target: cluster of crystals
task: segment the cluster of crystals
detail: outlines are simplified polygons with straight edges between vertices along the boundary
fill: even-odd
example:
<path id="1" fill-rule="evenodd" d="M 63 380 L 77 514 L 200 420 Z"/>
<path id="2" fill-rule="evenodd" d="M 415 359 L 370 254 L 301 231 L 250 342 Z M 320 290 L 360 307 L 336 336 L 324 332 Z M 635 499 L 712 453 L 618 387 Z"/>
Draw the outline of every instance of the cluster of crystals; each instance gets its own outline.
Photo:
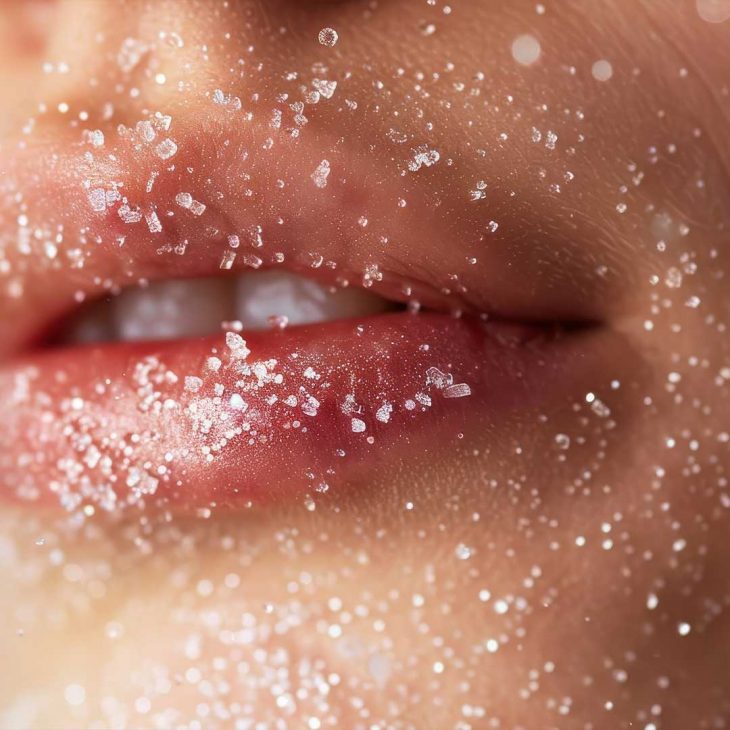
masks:
<path id="1" fill-rule="evenodd" d="M 291 374 L 279 361 L 255 359 L 242 335 L 228 331 L 225 351 L 212 351 L 200 372 L 174 372 L 155 356 L 133 361 L 124 382 L 94 382 L 93 391 L 119 407 L 113 419 L 75 393 L 56 400 L 33 366 L 12 373 L 12 410 L 43 409 L 37 443 L 70 445 L 50 485 L 32 483 L 33 453 L 23 454 L 30 480 L 18 486 L 18 496 L 33 500 L 50 489 L 69 514 L 50 518 L 4 507 L 0 517 L 0 572 L 4 587 L 2 615 L 17 634 L 0 639 L 1 653 L 24 667 L 41 650 L 84 647 L 31 697 L 24 672 L 8 672 L 1 697 L 0 727 L 55 724 L 122 727 L 425 727 L 469 729 L 564 726 L 593 730 L 604 727 L 672 728 L 678 701 L 688 704 L 689 673 L 711 685 L 694 720 L 702 727 L 724 727 L 727 715 L 727 678 L 682 663 L 710 646 L 727 614 L 730 596 L 721 568 L 730 500 L 727 473 L 729 368 L 715 343 L 728 335 L 721 307 L 706 282 L 727 278 L 715 240 L 727 232 L 726 222 L 696 225 L 693 211 L 656 193 L 662 183 L 705 202 L 709 183 L 694 147 L 705 131 L 658 107 L 659 125 L 615 151 L 595 135 L 593 113 L 571 101 L 534 104 L 517 93 L 494 99 L 486 72 L 439 60 L 383 69 L 369 62 L 337 75 L 320 62 L 312 73 L 289 70 L 276 105 L 260 111 L 258 94 L 240 91 L 263 67 L 252 45 L 226 89 L 198 89 L 208 106 L 239 124 L 267 118 L 261 155 L 285 134 L 295 140 L 348 81 L 355 97 L 358 72 L 376 98 L 344 98 L 337 113 L 388 116 L 381 144 L 393 151 L 394 211 L 417 206 L 416 181 L 445 168 L 469 170 L 455 184 L 481 224 L 468 257 L 470 267 L 489 259 L 487 241 L 505 245 L 516 222 L 496 201 L 522 197 L 518 183 L 490 174 L 497 157 L 513 145 L 535 157 L 519 174 L 576 226 L 581 219 L 581 171 L 604 161 L 611 191 L 595 202 L 599 238 L 610 227 L 622 246 L 639 240 L 635 276 L 650 287 L 626 329 L 657 377 L 607 375 L 552 412 L 548 405 L 506 435 L 459 432 L 445 444 L 450 463 L 417 464 L 390 490 L 373 483 L 363 498 L 340 497 L 314 470 L 300 476 L 312 488 L 293 512 L 249 508 L 228 519 L 211 505 L 189 518 L 137 509 L 157 495 L 174 467 L 199 448 L 211 463 L 232 443 L 255 445 L 262 436 L 255 417 L 262 401 L 284 428 L 304 432 L 326 402 L 328 373 L 308 362 Z M 143 207 L 118 179 L 98 175 L 82 182 L 90 213 L 115 216 L 130 231 L 165 237 L 171 212 L 215 228 L 221 270 L 263 265 L 261 226 L 235 233 L 217 228 L 210 186 L 176 188 L 173 205 Z M 0 190 L 15 223 L 0 243 L 0 290 L 6 302 L 23 300 L 30 263 L 78 276 L 101 245 L 125 246 L 124 236 L 108 241 L 32 217 L 30 197 L 4 178 Z M 109 101 L 90 129 L 81 129 L 81 161 L 92 167 L 124 143 L 151 167 L 143 177 L 149 197 L 188 163 L 169 114 L 149 112 L 131 127 L 113 125 L 114 109 Z M 405 414 L 430 410 L 436 398 L 466 398 L 472 389 L 457 373 L 433 366 L 406 400 L 381 395 L 365 404 L 354 391 L 336 404 L 346 433 L 365 442 Z M 540 31 L 557 7 L 537 3 L 531 27 L 517 28 L 502 49 L 519 74 L 536 74 L 550 62 L 552 35 Z M 169 79 L 153 62 L 160 48 L 177 54 L 191 45 L 167 28 L 150 39 L 125 38 L 112 60 L 126 78 L 143 71 L 160 87 Z M 604 91 L 641 74 L 598 50 L 582 67 L 553 64 L 551 72 Z M 332 193 L 353 171 L 337 166 L 337 150 L 325 150 L 299 173 L 314 196 Z M 466 7 L 428 0 L 412 37 L 422 44 L 434 43 Z M 471 134 L 462 153 L 450 152 L 428 103 L 435 98 L 447 109 L 463 108 Z M 326 26 L 308 41 L 321 54 L 343 53 L 352 36 Z M 380 281 L 391 231 L 373 239 L 373 263 L 362 271 L 364 286 Z M 129 405 L 161 425 L 142 433 L 116 429 Z M 596 250 L 595 275 L 610 281 L 626 251 Z M 697 14 L 711 24 L 730 18 L 726 2 L 696 0 Z M 180 417 L 197 439 L 180 443 L 165 425 Z M 352 225 L 357 234 L 377 226 L 377 212 L 364 211 Z M 162 243 L 158 251 L 181 256 L 201 241 Z M 163 438 L 170 443 L 161 464 L 150 459 L 147 447 Z M 311 243 L 311 268 L 336 268 Z M 456 293 L 469 293 L 456 271 L 443 278 Z M 43 72 L 66 75 L 72 63 L 53 60 Z M 69 102 L 38 113 L 72 116 Z M 376 19 L 387 3 L 369 3 L 365 18 Z M 480 117 L 494 124 L 494 140 L 485 141 Z M 254 198 L 254 183 L 243 177 L 244 198 Z M 110 292 L 121 282 L 93 282 Z M 33 121 L 23 132 L 32 141 Z"/>

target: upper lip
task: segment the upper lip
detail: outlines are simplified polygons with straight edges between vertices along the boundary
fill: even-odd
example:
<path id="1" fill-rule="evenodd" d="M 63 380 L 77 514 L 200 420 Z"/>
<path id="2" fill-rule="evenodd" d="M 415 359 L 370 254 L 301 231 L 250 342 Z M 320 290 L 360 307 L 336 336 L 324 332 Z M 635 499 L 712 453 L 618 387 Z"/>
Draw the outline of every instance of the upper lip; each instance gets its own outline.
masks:
<path id="1" fill-rule="evenodd" d="M 598 321 L 618 302 L 615 278 L 594 276 L 595 264 L 574 240 L 576 232 L 540 231 L 541 222 L 521 215 L 520 201 L 507 206 L 497 193 L 491 207 L 479 207 L 443 187 L 429 169 L 401 176 L 372 164 L 362 152 L 334 144 L 324 149 L 281 135 L 271 149 L 263 150 L 270 130 L 252 125 L 243 135 L 212 121 L 198 119 L 192 127 L 182 116 L 150 146 L 140 149 L 123 139 L 95 151 L 82 144 L 69 151 L 34 146 L 5 158 L 5 189 L 23 191 L 23 207 L 8 192 L 2 207 L 10 232 L 2 248 L 8 262 L 2 294 L 5 333 L 0 354 L 12 354 L 34 342 L 39 332 L 83 299 L 146 279 L 200 276 L 217 273 L 229 234 L 242 240 L 236 265 L 245 264 L 246 254 L 259 258 L 264 266 L 279 266 L 334 283 L 371 286 L 388 298 L 417 301 L 430 308 L 467 310 L 514 321 Z M 117 213 L 124 199 L 131 208 L 157 217 L 163 230 L 154 233 L 145 221 L 125 223 Z M 325 189 L 315 187 L 310 176 L 326 154 L 331 172 Z M 199 217 L 175 203 L 178 194 L 189 193 L 207 207 Z M 93 191 L 117 192 L 106 211 L 94 210 L 89 198 Z M 166 137 L 176 140 L 177 153 L 165 161 L 155 154 L 155 144 Z M 491 215 L 500 218 L 498 229 L 490 228 Z M 536 232 L 526 245 L 531 226 Z"/>

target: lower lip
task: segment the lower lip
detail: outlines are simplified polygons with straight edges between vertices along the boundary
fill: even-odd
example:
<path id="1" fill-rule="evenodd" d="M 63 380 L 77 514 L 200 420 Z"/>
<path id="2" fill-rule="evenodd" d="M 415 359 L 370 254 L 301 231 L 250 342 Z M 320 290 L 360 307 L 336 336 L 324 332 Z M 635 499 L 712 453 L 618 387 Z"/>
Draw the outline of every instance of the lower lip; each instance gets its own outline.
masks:
<path id="1" fill-rule="evenodd" d="M 498 429 L 510 413 L 526 414 L 550 401 L 564 401 L 589 375 L 593 377 L 608 349 L 600 334 L 537 339 L 511 327 L 454 319 L 446 315 L 405 313 L 244 335 L 249 353 L 230 348 L 223 335 L 202 340 L 155 343 L 126 343 L 43 352 L 0 369 L 0 401 L 11 404 L 0 428 L 0 467 L 5 497 L 93 513 L 100 510 L 117 511 L 133 505 L 164 506 L 186 510 L 316 497 L 318 493 L 342 490 L 369 477 L 441 457 L 465 431 Z M 436 370 L 461 387 L 448 389 Z"/>

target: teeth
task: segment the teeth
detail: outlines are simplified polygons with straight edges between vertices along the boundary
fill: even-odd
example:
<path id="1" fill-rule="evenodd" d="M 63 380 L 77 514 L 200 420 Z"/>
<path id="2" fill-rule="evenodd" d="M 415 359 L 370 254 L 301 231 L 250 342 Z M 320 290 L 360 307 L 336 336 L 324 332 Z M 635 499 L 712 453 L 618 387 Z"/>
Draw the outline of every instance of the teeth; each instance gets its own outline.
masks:
<path id="1" fill-rule="evenodd" d="M 309 279 L 285 273 L 271 271 L 241 276 L 237 281 L 236 302 L 236 318 L 241 321 L 246 329 L 265 329 L 279 318 L 286 318 L 288 325 L 300 325 L 377 313 L 388 309 L 388 302 L 360 289 L 337 289 L 332 292 Z"/>
<path id="2" fill-rule="evenodd" d="M 226 280 L 203 279 L 199 280 L 158 282 L 148 287 L 127 290 L 115 300 L 114 305 L 118 339 L 125 341 L 198 337 L 210 334 L 229 313 L 231 299 L 230 284 Z"/>
<path id="3" fill-rule="evenodd" d="M 83 343 L 118 340 L 125 341 L 158 340 L 199 337 L 220 332 L 222 321 L 239 320 L 244 330 L 280 328 L 287 325 L 307 324 L 367 315 L 385 311 L 391 308 L 389 302 L 360 289 L 337 289 L 332 291 L 308 279 L 291 274 L 267 271 L 232 277 L 156 282 L 147 286 L 124 290 L 117 298 L 98 302 L 90 306 L 71 323 L 62 340 L 67 343 Z"/>

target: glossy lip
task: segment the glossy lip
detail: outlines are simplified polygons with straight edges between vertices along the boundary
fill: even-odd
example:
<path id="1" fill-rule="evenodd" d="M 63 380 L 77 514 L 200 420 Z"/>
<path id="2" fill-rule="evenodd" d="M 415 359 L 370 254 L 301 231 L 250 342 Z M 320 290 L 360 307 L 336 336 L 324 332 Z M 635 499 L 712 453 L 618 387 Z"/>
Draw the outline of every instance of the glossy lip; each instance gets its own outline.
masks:
<path id="1" fill-rule="evenodd" d="M 11 407 L 3 428 L 0 454 L 5 496 L 66 507 L 113 510 L 136 504 L 170 505 L 182 509 L 227 506 L 309 497 L 358 481 L 363 474 L 373 479 L 408 463 L 447 455 L 459 433 L 499 429 L 505 421 L 567 398 L 581 381 L 591 377 L 612 346 L 604 333 L 588 332 L 553 338 L 537 335 L 533 330 L 454 319 L 447 315 L 401 313 L 247 336 L 245 342 L 236 336 L 184 342 L 124 344 L 46 352 L 1 371 L 0 395 Z"/>
<path id="2" fill-rule="evenodd" d="M 551 284 L 551 296 L 536 284 L 534 260 L 504 258 L 493 245 L 478 268 L 464 262 L 472 244 L 452 231 L 453 245 L 444 245 L 444 229 L 424 194 L 428 171 L 413 179 L 399 178 L 400 191 L 384 173 L 373 183 L 341 174 L 365 164 L 359 155 L 327 142 L 333 171 L 327 189 L 316 188 L 309 176 L 321 159 L 318 147 L 282 138 L 276 159 L 258 153 L 247 159 L 243 148 L 260 149 L 268 132 L 254 127 L 236 138 L 229 165 L 215 157 L 230 130 L 185 128 L 184 120 L 174 129 L 180 156 L 164 163 L 150 151 L 134 152 L 123 143 L 90 158 L 82 147 L 72 155 L 29 159 L 23 152 L 8 168 L 26 179 L 27 219 L 53 220 L 67 232 L 79 231 L 83 267 L 75 268 L 54 257 L 30 255 L 10 257 L 22 281 L 22 294 L 4 315 L 5 353 L 13 358 L 0 372 L 0 398 L 11 406 L 0 432 L 0 460 L 5 496 L 88 511 L 143 504 L 171 505 L 185 509 L 239 505 L 333 491 L 340 485 L 379 478 L 411 465 L 447 456 L 453 439 L 465 431 L 499 434 L 506 419 L 524 416 L 539 405 L 564 401 L 617 352 L 606 345 L 612 338 L 600 328 L 553 339 L 545 336 L 546 328 L 481 322 L 475 317 L 454 318 L 448 314 L 399 314 L 246 335 L 247 347 L 234 354 L 223 337 L 183 342 L 124 344 L 30 352 L 28 346 L 81 295 L 92 297 L 143 278 L 175 278 L 215 274 L 229 233 L 242 236 L 241 253 L 256 254 L 264 266 L 278 265 L 335 283 L 345 279 L 400 300 L 415 298 L 430 306 L 493 312 L 517 320 L 580 318 L 587 293 L 580 280 L 565 292 Z M 130 204 L 158 215 L 164 230 L 155 233 L 143 222 L 130 226 L 118 216 L 119 201 L 103 213 L 90 210 L 89 190 L 107 188 L 114 179 Z M 205 215 L 196 216 L 174 202 L 182 190 L 207 202 Z M 249 207 L 241 206 L 240 183 L 249 176 L 259 181 Z M 392 205 L 400 193 L 411 198 L 410 217 L 399 221 Z M 352 236 L 354 222 L 363 211 L 373 219 L 364 237 Z M 382 229 L 398 235 L 398 242 L 373 244 Z M 285 193 L 276 193 L 278 176 L 293 180 Z M 528 293 L 518 306 L 512 282 Z M 185 256 L 175 254 L 176 245 L 188 241 Z M 152 196 L 145 187 L 156 169 Z M 383 258 L 388 267 L 372 267 Z"/>

